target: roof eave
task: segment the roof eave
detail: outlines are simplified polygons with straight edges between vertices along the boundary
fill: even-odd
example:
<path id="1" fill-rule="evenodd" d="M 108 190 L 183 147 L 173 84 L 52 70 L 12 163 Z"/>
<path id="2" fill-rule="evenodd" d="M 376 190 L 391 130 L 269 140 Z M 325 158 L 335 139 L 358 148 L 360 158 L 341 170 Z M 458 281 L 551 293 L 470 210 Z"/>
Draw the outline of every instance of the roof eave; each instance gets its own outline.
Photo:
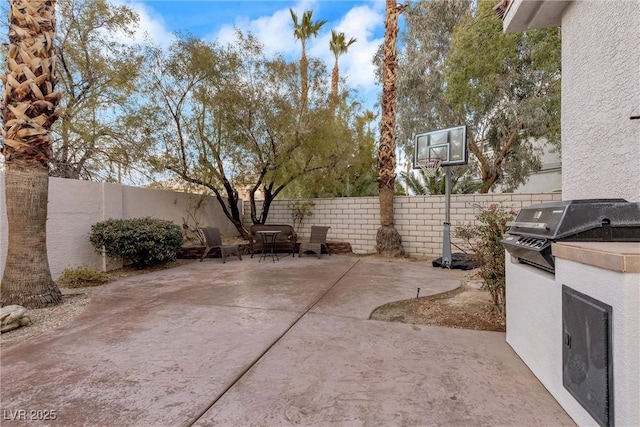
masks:
<path id="1" fill-rule="evenodd" d="M 563 12 L 572 1 L 570 0 L 511 0 L 507 10 L 503 18 L 503 29 L 505 33 L 510 33 L 521 32 L 533 29 L 551 28 L 561 26 L 562 16 Z"/>

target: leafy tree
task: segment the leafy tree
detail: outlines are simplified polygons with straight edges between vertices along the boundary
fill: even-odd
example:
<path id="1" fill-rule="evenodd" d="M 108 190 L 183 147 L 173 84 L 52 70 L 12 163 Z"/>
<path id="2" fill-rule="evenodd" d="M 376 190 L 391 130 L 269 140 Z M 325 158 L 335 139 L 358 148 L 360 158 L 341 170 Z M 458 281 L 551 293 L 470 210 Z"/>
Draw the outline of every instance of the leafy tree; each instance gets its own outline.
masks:
<path id="1" fill-rule="evenodd" d="M 48 262 L 46 242 L 46 226 L 49 176 L 48 169 L 51 152 L 51 139 L 50 130 L 57 117 L 55 110 L 62 94 L 53 90 L 56 80 L 54 47 L 55 27 L 54 2 L 47 0 L 11 0 L 10 5 L 7 61 L 8 71 L 0 77 L 5 85 L 2 107 L 3 124 L 0 150 L 5 160 L 5 187 L 8 228 L 8 244 L 5 268 L 0 286 L 1 306 L 16 304 L 31 308 L 38 308 L 61 303 L 62 294 L 52 279 Z"/>
<path id="2" fill-rule="evenodd" d="M 502 31 L 502 23 L 493 11 L 491 1 L 480 0 L 475 14 L 466 0 L 450 0 L 441 2 L 420 2 L 409 12 L 404 37 L 406 49 L 402 56 L 399 81 L 399 132 L 405 147 L 412 146 L 411 135 L 426 130 L 467 123 L 468 146 L 474 158 L 465 173 L 477 175 L 482 180 L 481 192 L 487 192 L 500 183 L 506 191 L 511 191 L 526 181 L 531 173 L 539 170 L 541 150 L 534 148 L 532 140 L 544 137 L 553 144 L 559 144 L 560 62 L 560 39 L 558 29 L 532 31 L 522 34 L 505 35 Z"/>
<path id="3" fill-rule="evenodd" d="M 398 145 L 408 153 L 413 153 L 414 145 L 413 136 L 426 131 L 449 127 L 457 123 L 458 117 L 444 97 L 445 87 L 445 65 L 451 49 L 451 35 L 455 26 L 463 17 L 471 14 L 470 0 L 442 0 L 440 1 L 418 1 L 409 8 L 405 15 L 406 24 L 400 35 L 403 47 L 399 55 L 399 69 L 397 80 L 398 106 Z"/>
<path id="4" fill-rule="evenodd" d="M 337 110 L 340 114 L 333 118 L 336 127 L 343 127 L 345 130 L 338 141 L 333 141 L 329 147 L 335 144 L 336 150 L 340 149 L 341 155 L 337 160 L 336 167 L 321 169 L 302 177 L 294 182 L 283 192 L 283 196 L 291 198 L 340 197 L 352 197 L 373 196 L 377 195 L 377 160 L 375 155 L 376 143 L 375 137 L 370 125 L 376 117 L 373 112 L 369 111 L 360 112 L 359 104 L 355 102 L 346 107 L 342 106 Z"/>
<path id="5" fill-rule="evenodd" d="M 152 165 L 161 170 L 169 170 L 186 182 L 199 185 L 211 191 L 216 197 L 226 215 L 243 235 L 247 237 L 247 231 L 243 228 L 241 215 L 238 205 L 238 192 L 230 179 L 228 169 L 234 165 L 241 156 L 238 149 L 230 143 L 218 113 L 223 110 L 212 102 L 216 89 L 224 85 L 224 80 L 233 78 L 232 69 L 240 65 L 240 58 L 214 44 L 208 44 L 194 37 L 182 36 L 165 52 L 158 48 L 149 48 L 146 54 L 147 62 L 146 68 L 151 71 L 146 75 L 145 91 L 156 94 L 154 103 L 149 103 L 142 108 L 138 117 L 148 133 L 148 138 L 158 141 L 158 157 L 149 159 Z"/>
<path id="6" fill-rule="evenodd" d="M 558 144 L 559 138 L 560 72 L 560 43 L 559 30 L 553 29 L 506 35 L 502 33 L 502 22 L 493 11 L 491 1 L 480 0 L 476 17 L 466 17 L 455 27 L 452 42 L 453 50 L 447 61 L 446 76 L 447 90 L 445 96 L 457 113 L 469 123 L 469 148 L 479 162 L 480 174 L 483 184 L 480 192 L 487 192 L 496 184 L 500 183 L 509 191 L 524 183 L 530 173 L 540 169 L 540 152 L 533 147 L 532 140 L 543 137 Z"/>
<path id="7" fill-rule="evenodd" d="M 321 27 L 328 21 L 324 20 L 314 22 L 312 16 L 313 12 L 310 10 L 305 11 L 300 20 L 295 12 L 289 8 L 294 27 L 294 37 L 299 40 L 300 40 L 302 49 L 300 64 L 301 88 L 301 110 L 305 113 L 308 105 L 308 92 L 309 88 L 308 77 L 308 72 L 309 62 L 306 53 L 306 43 L 308 39 L 317 37 Z"/>
<path id="8" fill-rule="evenodd" d="M 382 81 L 383 85 L 381 105 L 382 112 L 381 123 L 381 133 L 378 151 L 378 187 L 380 203 L 380 218 L 381 224 L 376 237 L 376 249 L 378 253 L 390 256 L 404 255 L 401 238 L 397 230 L 394 226 L 394 212 L 393 205 L 395 186 L 396 148 L 395 131 L 396 121 L 395 117 L 397 100 L 395 87 L 398 64 L 397 59 L 397 51 L 398 17 L 409 5 L 397 5 L 394 0 L 386 0 L 385 34 L 383 48 L 383 76 Z"/>
<path id="9" fill-rule="evenodd" d="M 356 197 L 373 196 L 377 195 L 377 174 L 376 141 L 374 133 L 371 128 L 371 125 L 377 116 L 371 110 L 366 110 L 361 114 L 357 115 L 354 125 L 356 133 L 356 139 L 357 145 L 351 159 L 345 171 L 337 181 L 343 190 L 339 192 L 335 195 L 347 197 Z"/>
<path id="10" fill-rule="evenodd" d="M 249 188 L 252 222 L 265 223 L 271 203 L 285 188 L 306 175 L 323 169 L 334 168 L 345 158 L 342 151 L 346 145 L 334 143 L 350 135 L 344 125 L 326 126 L 334 117 L 328 106 L 326 69 L 319 61 L 313 60 L 309 63 L 309 84 L 308 110 L 304 115 L 301 106 L 298 67 L 279 56 L 268 58 L 263 54 L 263 46 L 252 36 L 238 32 L 236 42 L 224 48 L 190 38 L 183 38 L 172 47 L 168 56 L 157 50 L 153 56 L 148 91 L 158 94 L 159 104 L 143 114 L 152 119 L 146 127 L 166 130 L 155 134 L 163 146 L 161 165 L 186 181 L 206 187 L 215 194 L 229 218 L 243 236 L 247 235 L 237 205 L 239 188 Z M 259 214 L 256 199 L 257 191 L 263 192 L 264 198 Z"/>
<path id="11" fill-rule="evenodd" d="M 50 175 L 66 178 L 111 181 L 120 181 L 122 174 L 127 173 L 144 153 L 146 149 L 138 137 L 137 122 L 130 119 L 134 115 L 136 99 L 139 94 L 136 80 L 141 70 L 142 57 L 131 44 L 121 41 L 133 35 L 139 17 L 127 6 L 116 6 L 105 0 L 58 0 L 58 29 L 56 41 L 58 60 L 59 83 L 64 93 L 59 109 L 60 119 L 53 128 L 53 146 Z"/>

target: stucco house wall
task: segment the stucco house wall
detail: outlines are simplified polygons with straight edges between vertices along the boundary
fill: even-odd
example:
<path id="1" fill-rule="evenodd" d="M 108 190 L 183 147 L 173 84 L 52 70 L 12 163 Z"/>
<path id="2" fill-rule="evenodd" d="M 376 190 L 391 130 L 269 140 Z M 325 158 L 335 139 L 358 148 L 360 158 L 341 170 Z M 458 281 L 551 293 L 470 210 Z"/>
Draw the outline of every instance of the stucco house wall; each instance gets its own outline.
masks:
<path id="1" fill-rule="evenodd" d="M 630 118 L 640 115 L 640 3 L 636 1 L 511 0 L 504 22 L 504 32 L 518 32 L 540 28 L 561 27 L 562 35 L 562 200 L 622 198 L 632 202 L 640 202 L 640 120 Z M 640 271 L 637 267 L 640 256 L 640 243 L 585 242 L 574 252 L 580 255 L 570 259 L 555 253 L 556 267 L 555 275 L 521 264 L 507 255 L 506 276 L 507 341 L 578 425 L 597 425 L 596 421 L 564 387 L 562 377 L 563 320 L 561 291 L 563 284 L 611 306 L 613 310 L 612 333 L 613 383 L 612 425 L 640 426 Z M 604 267 L 594 262 L 625 257 L 634 261 L 622 268 Z"/>
<path id="2" fill-rule="evenodd" d="M 561 110 L 562 132 L 562 158 L 563 166 L 562 191 L 564 200 L 619 197 L 632 201 L 640 201 L 640 120 L 631 120 L 630 116 L 640 116 L 640 3 L 636 1 L 576 1 L 569 4 L 562 16 L 562 105 Z"/>

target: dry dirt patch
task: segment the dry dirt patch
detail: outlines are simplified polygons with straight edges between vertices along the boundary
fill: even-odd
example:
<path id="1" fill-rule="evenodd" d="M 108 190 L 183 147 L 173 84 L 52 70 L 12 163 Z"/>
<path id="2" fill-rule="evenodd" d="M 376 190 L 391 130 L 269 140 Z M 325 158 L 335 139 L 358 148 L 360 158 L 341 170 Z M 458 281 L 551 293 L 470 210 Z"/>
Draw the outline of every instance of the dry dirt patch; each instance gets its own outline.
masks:
<path id="1" fill-rule="evenodd" d="M 445 293 L 389 303 L 377 308 L 371 315 L 371 319 L 405 323 L 450 327 L 455 328 L 494 331 L 506 331 L 504 319 L 495 313 L 490 295 L 485 291 L 463 283 L 459 288 Z"/>

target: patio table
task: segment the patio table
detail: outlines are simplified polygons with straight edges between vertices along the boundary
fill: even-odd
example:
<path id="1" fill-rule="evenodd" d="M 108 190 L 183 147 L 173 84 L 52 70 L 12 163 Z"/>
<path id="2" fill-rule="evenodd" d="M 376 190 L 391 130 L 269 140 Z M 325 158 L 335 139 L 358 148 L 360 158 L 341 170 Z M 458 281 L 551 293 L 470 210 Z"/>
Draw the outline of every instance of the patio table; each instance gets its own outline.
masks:
<path id="1" fill-rule="evenodd" d="M 259 262 L 267 257 L 268 252 L 271 252 L 272 262 L 279 261 L 277 254 L 274 250 L 276 236 L 281 232 L 277 230 L 268 230 L 266 231 L 256 231 L 261 236 L 263 244 L 263 250 Z"/>

